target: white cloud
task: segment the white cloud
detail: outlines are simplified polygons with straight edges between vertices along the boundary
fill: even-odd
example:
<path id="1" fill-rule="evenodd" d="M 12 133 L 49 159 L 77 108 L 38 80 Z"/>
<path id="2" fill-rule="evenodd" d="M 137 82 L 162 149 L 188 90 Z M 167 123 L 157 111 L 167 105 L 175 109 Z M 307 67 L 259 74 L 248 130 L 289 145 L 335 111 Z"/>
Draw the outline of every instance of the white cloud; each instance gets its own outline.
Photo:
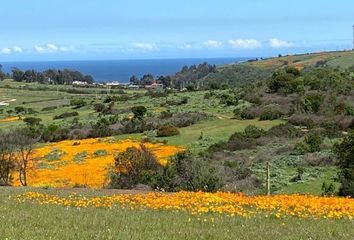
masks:
<path id="1" fill-rule="evenodd" d="M 12 46 L 14 47 L 12 48 L 14 52 L 19 53 L 23 53 L 23 49 L 21 47 L 14 45 L 16 46 Z"/>
<path id="2" fill-rule="evenodd" d="M 136 49 L 144 51 L 152 51 L 157 49 L 158 48 L 156 44 L 154 43 L 133 43 L 133 47 Z"/>
<path id="3" fill-rule="evenodd" d="M 262 47 L 262 43 L 254 39 L 237 39 L 235 40 L 229 40 L 228 42 L 231 47 L 237 49 L 253 49 Z"/>
<path id="4" fill-rule="evenodd" d="M 192 45 L 187 43 L 184 44 L 179 48 L 184 50 L 187 49 L 191 49 L 192 47 Z"/>
<path id="5" fill-rule="evenodd" d="M 292 47 L 293 45 L 293 43 L 283 40 L 277 39 L 278 38 L 274 38 L 269 40 L 269 45 L 273 48 L 277 49 L 279 48 L 283 48 Z"/>
<path id="6" fill-rule="evenodd" d="M 208 40 L 204 42 L 203 45 L 204 47 L 211 48 L 218 48 L 222 47 L 222 42 L 221 42 L 214 40 Z"/>
<path id="7" fill-rule="evenodd" d="M 74 51 L 77 49 L 75 47 L 71 46 L 61 46 L 60 48 L 59 46 L 59 51 L 64 52 Z"/>
<path id="8" fill-rule="evenodd" d="M 74 51 L 75 49 L 75 47 L 71 46 L 59 46 L 55 44 L 51 43 L 48 43 L 44 45 L 36 45 L 34 46 L 34 50 L 39 53 L 52 53 L 63 52 Z"/>
<path id="9" fill-rule="evenodd" d="M 41 45 L 35 45 L 34 48 L 36 52 L 41 53 L 54 53 L 58 51 L 58 47 L 54 44 L 48 43 L 49 44 Z"/>
<path id="10" fill-rule="evenodd" d="M 3 48 L 3 50 L 2 48 L 0 52 L 3 54 L 11 54 L 12 53 L 12 49 L 8 48 Z"/>

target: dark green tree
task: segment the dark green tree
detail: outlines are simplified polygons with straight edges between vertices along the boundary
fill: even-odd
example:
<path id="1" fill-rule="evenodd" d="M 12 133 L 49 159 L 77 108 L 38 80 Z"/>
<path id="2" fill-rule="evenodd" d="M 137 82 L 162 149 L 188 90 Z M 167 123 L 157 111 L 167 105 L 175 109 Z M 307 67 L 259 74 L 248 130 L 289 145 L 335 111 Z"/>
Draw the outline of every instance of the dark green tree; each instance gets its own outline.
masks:
<path id="1" fill-rule="evenodd" d="M 344 196 L 349 196 L 354 197 L 354 131 L 352 130 L 347 137 L 345 137 L 343 141 L 340 143 L 335 144 L 334 149 L 335 154 L 336 154 L 339 161 L 340 173 L 340 178 L 341 186 L 339 191 L 339 195 Z"/>

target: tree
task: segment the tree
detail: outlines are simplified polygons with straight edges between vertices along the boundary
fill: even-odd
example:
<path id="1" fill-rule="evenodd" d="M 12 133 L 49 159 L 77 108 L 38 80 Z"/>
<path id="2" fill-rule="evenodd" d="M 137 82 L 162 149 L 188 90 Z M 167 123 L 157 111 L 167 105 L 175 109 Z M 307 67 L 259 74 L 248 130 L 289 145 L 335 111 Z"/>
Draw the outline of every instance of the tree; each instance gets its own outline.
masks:
<path id="1" fill-rule="evenodd" d="M 34 151 L 35 143 L 37 143 L 39 139 L 35 139 L 33 138 L 28 134 L 27 133 L 25 129 L 20 129 L 14 132 L 13 131 L 14 139 L 13 137 L 16 148 L 17 155 L 16 160 L 16 168 L 18 172 L 19 176 L 19 180 L 22 185 L 23 186 L 27 186 L 27 171 L 29 167 L 34 165 L 34 159 L 32 156 Z"/>
<path id="2" fill-rule="evenodd" d="M 352 130 L 347 137 L 345 137 L 343 141 L 340 143 L 335 144 L 333 149 L 339 161 L 340 173 L 340 178 L 341 186 L 339 191 L 339 195 L 343 196 L 347 196 L 354 197 L 354 130 Z"/>
<path id="3" fill-rule="evenodd" d="M 131 76 L 129 81 L 131 82 L 129 83 L 136 84 L 138 85 L 140 82 L 138 78 L 134 75 L 132 76 Z"/>
<path id="4" fill-rule="evenodd" d="M 124 152 L 118 154 L 115 158 L 114 167 L 111 176 L 111 182 L 109 186 L 119 188 L 131 188 L 140 183 L 146 184 L 150 184 L 153 177 L 153 175 L 158 175 L 158 173 L 162 168 L 154 154 L 141 143 L 140 148 L 130 147 Z"/>
<path id="5" fill-rule="evenodd" d="M 13 143 L 13 135 L 8 132 L 0 132 L 0 185 L 10 185 L 12 181 L 12 175 L 16 167 L 16 148 L 14 144 Z"/>
<path id="6" fill-rule="evenodd" d="M 145 74 L 140 80 L 140 84 L 145 85 L 151 85 L 155 80 L 154 81 L 154 76 L 151 74 Z"/>
<path id="7" fill-rule="evenodd" d="M 147 111 L 146 107 L 142 106 L 135 106 L 131 108 L 132 111 L 134 115 L 134 119 L 137 119 L 142 120 Z"/>

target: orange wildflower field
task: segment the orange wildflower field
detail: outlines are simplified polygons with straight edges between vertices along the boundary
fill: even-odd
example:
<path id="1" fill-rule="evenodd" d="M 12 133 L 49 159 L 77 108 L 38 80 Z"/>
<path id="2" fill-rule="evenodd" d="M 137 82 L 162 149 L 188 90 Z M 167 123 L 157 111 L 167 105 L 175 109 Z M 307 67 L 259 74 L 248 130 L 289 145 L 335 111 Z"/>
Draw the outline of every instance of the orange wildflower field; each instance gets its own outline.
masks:
<path id="1" fill-rule="evenodd" d="M 108 167 L 114 163 L 114 154 L 124 151 L 129 147 L 138 147 L 141 143 L 137 141 L 129 140 L 118 141 L 111 138 L 92 138 L 81 140 L 68 140 L 55 143 L 47 144 L 42 147 L 36 149 L 34 153 L 33 159 L 36 159 L 35 165 L 31 167 L 28 173 L 28 185 L 33 186 L 71 187 L 81 185 L 94 188 L 102 188 L 105 184 L 107 180 Z M 144 143 L 144 145 L 154 153 L 162 165 L 166 164 L 169 157 L 182 150 L 181 148 L 158 143 Z M 21 184 L 17 180 L 16 185 Z"/>
<path id="2" fill-rule="evenodd" d="M 117 205 L 124 208 L 135 209 L 147 209 L 177 211 L 185 211 L 189 212 L 193 215 L 198 215 L 210 213 L 225 214 L 229 216 L 252 217 L 270 217 L 281 218 L 285 217 L 312 218 L 318 219 L 322 218 L 329 219 L 354 219 L 354 199 L 333 197 L 324 197 L 304 195 L 285 195 L 263 196 L 248 196 L 241 194 L 219 192 L 215 193 L 193 192 L 163 193 L 131 194 L 123 194 L 108 196 L 104 196 L 90 197 L 74 194 L 65 197 L 54 195 L 50 195 L 37 192 L 27 192 L 17 197 L 17 201 L 22 202 L 29 202 L 41 205 L 59 205 L 68 207 L 85 208 L 91 207 L 96 208 L 112 208 Z"/>
<path id="3" fill-rule="evenodd" d="M 7 117 L 9 118 L 1 119 L 0 118 L 0 123 L 2 123 L 16 121 L 20 120 L 20 118 L 18 117 Z"/>

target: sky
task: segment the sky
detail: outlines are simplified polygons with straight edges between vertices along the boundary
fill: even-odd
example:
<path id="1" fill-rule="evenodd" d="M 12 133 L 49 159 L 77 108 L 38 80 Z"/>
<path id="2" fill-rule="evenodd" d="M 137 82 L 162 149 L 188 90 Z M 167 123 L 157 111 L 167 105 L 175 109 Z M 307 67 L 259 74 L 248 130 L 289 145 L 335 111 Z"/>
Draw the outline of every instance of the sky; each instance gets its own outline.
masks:
<path id="1" fill-rule="evenodd" d="M 354 16 L 354 0 L 348 0 L 237 0 L 42 0 L 0 0 L 1 17 L 0 38 L 0 61 L 31 61 L 76 60 L 133 59 L 166 58 L 248 57 L 265 57 L 286 54 L 348 49 L 352 48 Z"/>

